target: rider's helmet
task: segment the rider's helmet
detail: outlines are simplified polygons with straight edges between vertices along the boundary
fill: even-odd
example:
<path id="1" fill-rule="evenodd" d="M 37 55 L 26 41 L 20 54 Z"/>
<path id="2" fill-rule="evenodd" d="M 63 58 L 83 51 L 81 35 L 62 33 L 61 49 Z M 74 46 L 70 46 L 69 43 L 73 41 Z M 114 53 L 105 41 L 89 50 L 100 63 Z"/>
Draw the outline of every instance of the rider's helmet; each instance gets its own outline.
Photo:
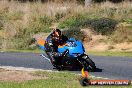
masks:
<path id="1" fill-rule="evenodd" d="M 61 31 L 58 29 L 54 29 L 53 32 L 53 36 L 56 37 L 61 37 Z"/>
<path id="2" fill-rule="evenodd" d="M 62 41 L 61 38 L 62 33 L 61 32 L 59 29 L 54 29 L 53 32 L 53 39 L 56 44 L 58 44 Z"/>

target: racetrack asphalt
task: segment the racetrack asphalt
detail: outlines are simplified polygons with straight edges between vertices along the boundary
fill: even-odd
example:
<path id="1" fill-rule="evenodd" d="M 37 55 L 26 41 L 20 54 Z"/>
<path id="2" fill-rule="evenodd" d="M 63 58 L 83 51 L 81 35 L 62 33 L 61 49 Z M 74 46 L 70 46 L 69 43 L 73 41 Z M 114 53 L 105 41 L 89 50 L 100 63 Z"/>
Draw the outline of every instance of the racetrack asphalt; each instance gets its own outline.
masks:
<path id="1" fill-rule="evenodd" d="M 102 56 L 90 56 L 92 55 L 88 56 L 95 62 L 97 69 L 95 72 L 91 72 L 88 74 L 98 77 L 102 77 L 112 79 L 125 79 L 132 80 L 132 57 L 118 57 Z M 55 69 L 53 69 L 53 67 L 49 61 L 40 56 L 40 54 L 28 53 L 17 53 L 1 52 L 0 55 L 0 66 L 7 66 L 20 67 L 31 68 L 47 70 L 51 70 L 55 71 Z M 76 73 L 80 73 L 80 71 L 76 71 Z"/>

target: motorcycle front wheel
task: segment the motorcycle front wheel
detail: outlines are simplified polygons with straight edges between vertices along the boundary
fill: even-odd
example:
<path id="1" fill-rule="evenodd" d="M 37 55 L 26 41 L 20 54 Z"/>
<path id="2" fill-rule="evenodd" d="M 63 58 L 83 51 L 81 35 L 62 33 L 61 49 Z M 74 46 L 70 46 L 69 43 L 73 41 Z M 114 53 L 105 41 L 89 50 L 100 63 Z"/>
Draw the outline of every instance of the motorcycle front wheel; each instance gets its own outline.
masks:
<path id="1" fill-rule="evenodd" d="M 83 55 L 82 58 L 81 62 L 85 70 L 93 71 L 97 70 L 96 69 L 95 63 L 87 56 L 89 55 Z"/>

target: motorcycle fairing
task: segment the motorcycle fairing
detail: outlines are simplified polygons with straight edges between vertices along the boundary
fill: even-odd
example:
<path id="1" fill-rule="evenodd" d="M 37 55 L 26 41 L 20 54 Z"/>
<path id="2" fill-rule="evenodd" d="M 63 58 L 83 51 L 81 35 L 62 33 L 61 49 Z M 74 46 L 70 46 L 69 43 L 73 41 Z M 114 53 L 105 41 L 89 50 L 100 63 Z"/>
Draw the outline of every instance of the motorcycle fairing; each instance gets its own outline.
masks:
<path id="1" fill-rule="evenodd" d="M 39 46 L 41 50 L 45 50 L 44 43 L 45 45 L 45 40 L 39 39 L 37 40 L 38 46 Z"/>
<path id="2" fill-rule="evenodd" d="M 85 51 L 81 41 L 77 41 L 73 38 L 70 38 L 64 46 L 62 44 L 62 47 L 58 47 L 58 52 L 62 53 L 66 50 L 68 49 L 69 51 L 69 55 L 73 57 L 77 57 L 77 54 L 81 55 L 84 54 Z M 71 43 L 70 44 L 70 42 L 71 42 Z M 72 45 L 73 44 L 75 45 Z"/>

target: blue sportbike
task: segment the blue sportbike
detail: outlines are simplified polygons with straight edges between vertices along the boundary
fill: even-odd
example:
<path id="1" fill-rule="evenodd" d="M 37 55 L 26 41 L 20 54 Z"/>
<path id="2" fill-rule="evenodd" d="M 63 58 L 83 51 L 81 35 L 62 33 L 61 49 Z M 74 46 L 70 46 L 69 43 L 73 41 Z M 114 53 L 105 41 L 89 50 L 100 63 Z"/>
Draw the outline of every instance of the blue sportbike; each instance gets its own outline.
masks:
<path id="1" fill-rule="evenodd" d="M 88 57 L 89 56 L 85 54 L 85 50 L 83 45 L 81 41 L 79 41 L 74 38 L 69 38 L 63 45 L 59 46 L 58 47 L 58 52 L 63 53 L 64 53 L 63 57 L 59 57 L 58 59 L 58 63 L 57 64 L 53 64 L 52 62 L 53 62 L 51 58 L 51 55 L 49 53 L 51 52 L 45 52 L 44 41 L 40 40 L 37 40 L 37 42 L 39 46 L 44 52 L 43 54 L 42 55 L 45 59 L 49 60 L 55 68 L 59 70 L 62 70 L 66 68 L 69 68 L 73 70 L 74 69 L 78 69 L 78 68 L 80 69 L 84 67 L 86 69 L 84 70 L 95 71 L 96 67 L 94 62 Z"/>

